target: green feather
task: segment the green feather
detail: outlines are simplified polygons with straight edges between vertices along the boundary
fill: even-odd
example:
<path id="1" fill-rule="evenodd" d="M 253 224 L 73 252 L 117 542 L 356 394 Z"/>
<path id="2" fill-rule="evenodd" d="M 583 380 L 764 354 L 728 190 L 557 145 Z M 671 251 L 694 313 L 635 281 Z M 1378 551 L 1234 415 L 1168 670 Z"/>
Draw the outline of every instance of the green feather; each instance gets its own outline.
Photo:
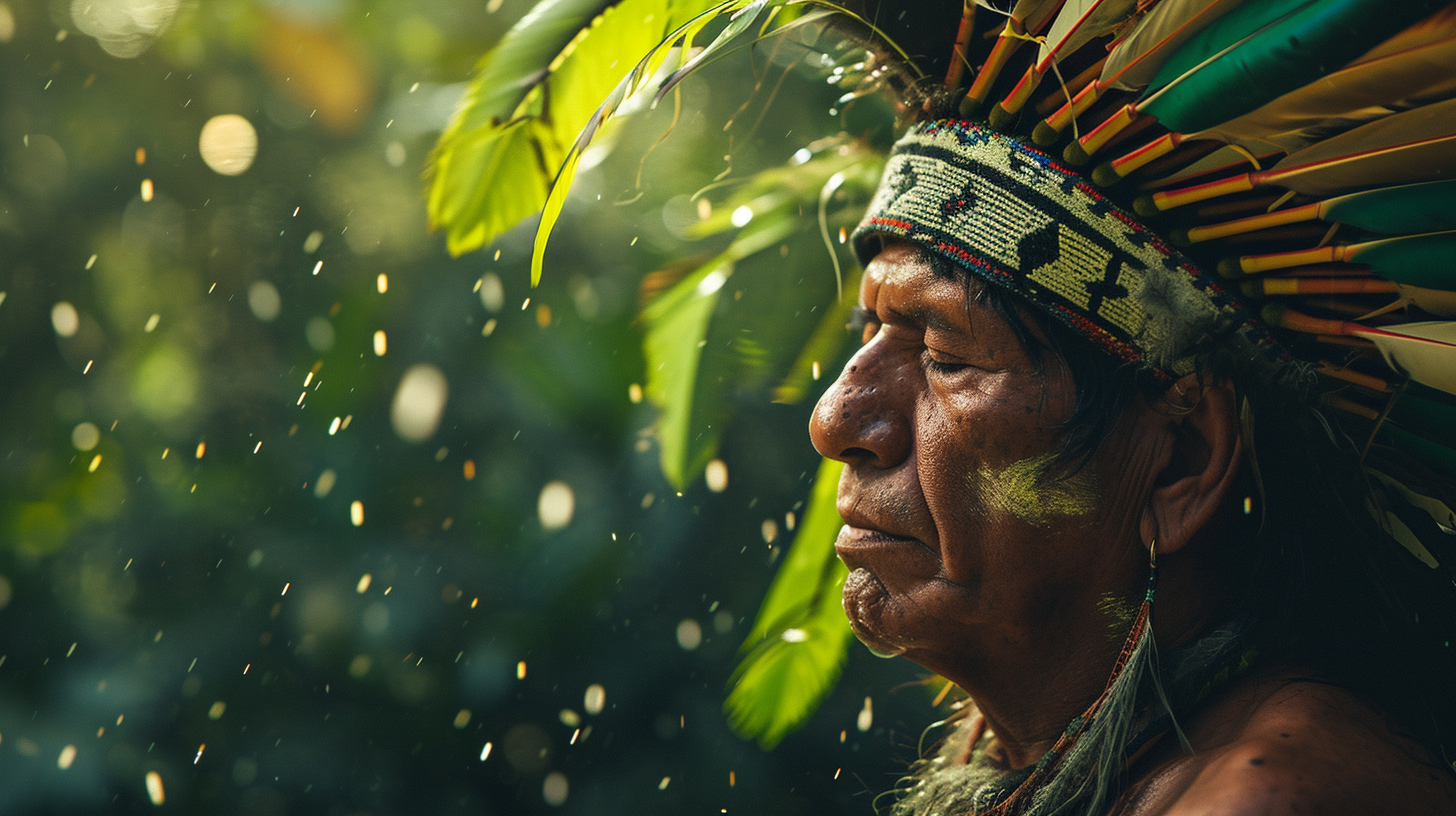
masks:
<path id="1" fill-rule="evenodd" d="M 1387 239 L 1351 246 L 1345 260 L 1349 262 L 1367 264 L 1378 274 L 1395 282 L 1424 288 L 1451 291 L 1456 289 L 1456 270 L 1451 261 L 1456 255 L 1456 230 Z"/>
<path id="2" fill-rule="evenodd" d="M 1363 191 L 1326 200 L 1319 208 L 1319 217 L 1326 222 L 1337 222 L 1384 234 L 1401 235 L 1456 229 L 1456 178 Z"/>
<path id="3" fill-rule="evenodd" d="M 1395 401 L 1388 415 L 1389 420 L 1410 431 L 1449 447 L 1456 447 L 1456 406 L 1449 395 L 1424 387 L 1419 390 L 1435 394 L 1440 398 L 1426 398 L 1413 393 L 1414 389 L 1409 387 Z"/>
<path id="4" fill-rule="evenodd" d="M 1243 2 L 1211 23 L 1169 57 L 1147 85 L 1147 93 L 1155 92 L 1258 31 L 1311 4 L 1315 0 L 1269 0 L 1269 2 Z"/>
<path id="5" fill-rule="evenodd" d="M 1338 69 L 1376 45 L 1432 12 L 1437 5 L 1436 0 L 1410 0 L 1396 4 L 1385 0 L 1322 0 L 1303 6 L 1238 41 L 1182 75 L 1177 75 L 1156 93 L 1139 103 L 1139 109 L 1175 132 L 1191 133 L 1210 128 L 1243 114 Z M 1213 24 L 1204 34 L 1225 28 L 1219 25 L 1249 6 L 1245 5 Z M 1198 53 L 1209 53 L 1201 35 L 1189 44 L 1199 46 Z"/>

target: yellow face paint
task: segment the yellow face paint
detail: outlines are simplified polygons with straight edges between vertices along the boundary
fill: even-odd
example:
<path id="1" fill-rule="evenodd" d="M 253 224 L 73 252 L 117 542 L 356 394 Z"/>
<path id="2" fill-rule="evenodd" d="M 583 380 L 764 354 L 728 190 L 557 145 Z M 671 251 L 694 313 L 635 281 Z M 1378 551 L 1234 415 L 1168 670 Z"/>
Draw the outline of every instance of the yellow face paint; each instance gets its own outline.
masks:
<path id="1" fill-rule="evenodd" d="M 1098 506 L 1098 486 L 1094 475 L 1086 469 L 1066 479 L 1048 480 L 1045 475 L 1055 460 L 1054 454 L 1045 455 L 1015 462 L 999 472 L 983 466 L 971 476 L 973 484 L 989 509 L 1004 512 L 1035 526 L 1048 526 L 1055 518 L 1086 515 Z"/>

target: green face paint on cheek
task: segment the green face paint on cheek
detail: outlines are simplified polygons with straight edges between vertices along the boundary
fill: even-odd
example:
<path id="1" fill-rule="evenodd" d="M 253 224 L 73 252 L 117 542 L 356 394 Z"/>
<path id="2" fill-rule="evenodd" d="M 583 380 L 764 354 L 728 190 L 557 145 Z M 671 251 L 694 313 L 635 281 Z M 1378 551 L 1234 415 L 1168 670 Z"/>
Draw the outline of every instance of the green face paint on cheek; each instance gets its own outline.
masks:
<path id="1" fill-rule="evenodd" d="M 1069 478 L 1049 481 L 1045 475 L 1056 459 L 1051 453 L 1015 462 L 999 471 L 984 466 L 971 475 L 972 482 L 988 509 L 1009 514 L 1034 526 L 1047 526 L 1055 519 L 1089 514 L 1097 508 L 1099 498 L 1097 481 L 1090 471 L 1084 470 Z"/>

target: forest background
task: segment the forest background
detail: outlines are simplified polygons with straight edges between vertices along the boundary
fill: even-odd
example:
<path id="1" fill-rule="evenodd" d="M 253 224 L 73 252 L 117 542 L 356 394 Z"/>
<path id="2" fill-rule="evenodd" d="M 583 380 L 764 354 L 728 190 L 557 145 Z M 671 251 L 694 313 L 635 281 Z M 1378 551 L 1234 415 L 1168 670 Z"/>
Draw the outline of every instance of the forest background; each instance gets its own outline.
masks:
<path id="1" fill-rule="evenodd" d="M 605 148 L 587 157 L 554 233 L 541 287 L 529 287 L 533 221 L 484 249 L 452 258 L 425 220 L 426 165 L 479 59 L 530 6 L 522 0 L 102 2 L 0 2 L 0 663 L 0 813 L 865 813 L 913 759 L 934 691 L 913 668 L 853 649 L 842 680 L 807 725 L 769 752 L 731 732 L 722 704 L 758 606 L 804 511 L 818 462 L 805 434 L 809 407 L 843 357 L 819 359 L 821 377 L 792 405 L 773 401 L 783 373 L 766 362 L 721 397 L 733 409 L 706 477 L 676 485 L 663 475 L 645 369 L 641 303 L 683 264 L 723 250 L 693 226 L 730 215 L 701 189 L 782 163 L 841 123 L 829 114 L 841 92 L 812 72 L 776 72 L 804 55 L 747 48 L 682 82 L 680 98 L 633 117 Z M 741 363 L 774 359 L 773 330 L 808 335 L 837 294 L 834 268 L 812 212 L 778 250 L 734 273 L 714 336 Z M 751 323 L 760 297 L 802 302 L 802 322 Z M 231 136 L 209 148 L 207 127 L 239 127 L 240 116 L 257 139 L 252 156 Z"/>

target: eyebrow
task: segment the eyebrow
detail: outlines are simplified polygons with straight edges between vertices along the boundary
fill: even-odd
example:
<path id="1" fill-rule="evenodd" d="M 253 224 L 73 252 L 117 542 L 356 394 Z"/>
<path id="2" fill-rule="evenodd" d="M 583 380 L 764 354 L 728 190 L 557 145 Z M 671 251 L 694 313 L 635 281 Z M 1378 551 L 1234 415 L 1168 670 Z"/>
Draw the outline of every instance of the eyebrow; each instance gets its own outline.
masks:
<path id="1" fill-rule="evenodd" d="M 963 328 L 948 320 L 938 310 L 922 307 L 918 307 L 907 310 L 889 309 L 890 315 L 900 322 L 905 322 L 939 331 L 963 331 Z"/>

